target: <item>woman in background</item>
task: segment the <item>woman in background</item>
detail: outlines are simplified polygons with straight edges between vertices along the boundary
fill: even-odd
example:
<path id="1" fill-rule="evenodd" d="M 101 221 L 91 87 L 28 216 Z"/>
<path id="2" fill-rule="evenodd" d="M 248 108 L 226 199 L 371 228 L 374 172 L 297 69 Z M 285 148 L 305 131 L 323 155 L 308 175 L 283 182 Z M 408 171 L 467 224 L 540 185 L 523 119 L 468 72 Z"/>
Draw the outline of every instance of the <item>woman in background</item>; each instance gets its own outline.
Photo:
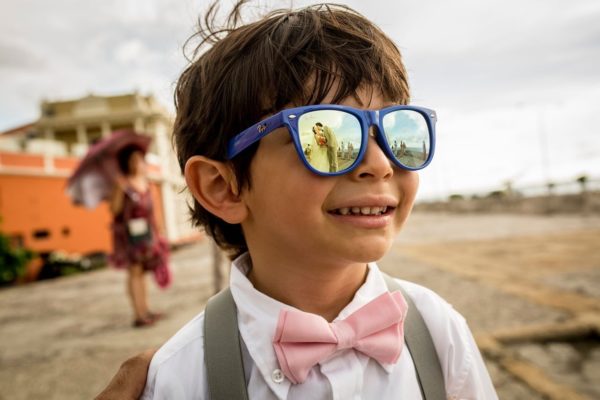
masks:
<path id="1" fill-rule="evenodd" d="M 117 155 L 118 166 L 122 175 L 117 177 L 117 183 L 113 192 L 110 207 L 113 214 L 113 253 L 110 258 L 112 264 L 118 268 L 126 268 L 128 272 L 127 287 L 134 313 L 133 327 L 142 327 L 151 325 L 160 318 L 162 314 L 149 311 L 147 289 L 145 278 L 145 272 L 154 270 L 160 262 L 165 260 L 167 249 L 164 243 L 159 237 L 153 213 L 153 206 L 143 149 L 133 145 L 123 148 Z"/>

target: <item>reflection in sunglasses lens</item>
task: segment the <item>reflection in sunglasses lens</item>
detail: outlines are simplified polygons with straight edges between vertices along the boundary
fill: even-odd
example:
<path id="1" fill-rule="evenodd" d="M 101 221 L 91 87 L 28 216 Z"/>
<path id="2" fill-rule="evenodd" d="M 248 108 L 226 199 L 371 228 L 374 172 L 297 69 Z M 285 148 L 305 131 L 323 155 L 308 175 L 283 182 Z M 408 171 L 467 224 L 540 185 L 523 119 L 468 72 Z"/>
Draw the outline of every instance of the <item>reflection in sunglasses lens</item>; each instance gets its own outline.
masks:
<path id="1" fill-rule="evenodd" d="M 395 158 L 404 166 L 412 168 L 418 168 L 424 165 L 429 158 L 430 146 L 430 138 L 427 123 L 424 116 L 417 111 L 409 110 L 398 110 L 386 114 L 383 118 L 383 127 L 387 141 Z"/>
<path id="2" fill-rule="evenodd" d="M 343 111 L 335 110 L 319 110 L 306 113 L 300 116 L 298 124 L 300 140 L 305 160 L 316 170 L 323 173 L 342 172 L 350 168 L 356 160 L 361 146 L 361 128 L 359 120 L 353 115 Z"/>

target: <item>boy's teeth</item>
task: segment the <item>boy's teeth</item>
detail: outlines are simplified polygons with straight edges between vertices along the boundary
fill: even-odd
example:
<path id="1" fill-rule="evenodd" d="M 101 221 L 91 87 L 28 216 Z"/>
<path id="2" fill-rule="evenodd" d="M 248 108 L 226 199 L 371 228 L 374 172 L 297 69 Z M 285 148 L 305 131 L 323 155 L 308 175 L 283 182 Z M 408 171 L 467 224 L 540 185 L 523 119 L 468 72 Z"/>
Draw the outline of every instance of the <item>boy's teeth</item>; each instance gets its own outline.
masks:
<path id="1" fill-rule="evenodd" d="M 337 210 L 339 214 L 344 215 L 352 214 L 357 215 L 380 215 L 386 212 L 389 207 L 385 206 L 383 207 L 344 207 Z"/>

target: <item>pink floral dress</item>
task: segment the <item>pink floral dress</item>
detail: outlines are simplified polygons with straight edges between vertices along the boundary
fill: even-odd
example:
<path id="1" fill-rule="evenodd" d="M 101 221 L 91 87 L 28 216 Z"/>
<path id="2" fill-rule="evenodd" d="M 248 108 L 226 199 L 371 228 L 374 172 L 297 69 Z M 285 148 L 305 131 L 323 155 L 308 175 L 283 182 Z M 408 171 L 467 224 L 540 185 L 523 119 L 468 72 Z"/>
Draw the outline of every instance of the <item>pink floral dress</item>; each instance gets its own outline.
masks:
<path id="1" fill-rule="evenodd" d="M 168 246 L 165 240 L 159 236 L 153 213 L 153 206 L 150 189 L 142 194 L 129 186 L 125 191 L 122 211 L 114 217 L 112 226 L 113 240 L 113 253 L 109 258 L 111 263 L 118 268 L 128 268 L 132 265 L 141 265 L 144 270 L 154 270 L 168 263 Z"/>

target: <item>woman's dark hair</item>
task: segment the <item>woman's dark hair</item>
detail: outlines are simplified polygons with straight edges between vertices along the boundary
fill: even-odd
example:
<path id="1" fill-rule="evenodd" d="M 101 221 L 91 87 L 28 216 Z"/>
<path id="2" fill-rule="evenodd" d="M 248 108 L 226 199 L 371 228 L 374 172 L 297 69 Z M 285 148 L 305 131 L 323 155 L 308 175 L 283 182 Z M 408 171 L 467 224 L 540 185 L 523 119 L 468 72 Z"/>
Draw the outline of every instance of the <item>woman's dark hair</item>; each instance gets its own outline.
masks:
<path id="1" fill-rule="evenodd" d="M 117 161 L 119 169 L 124 175 L 128 175 L 131 173 L 130 166 L 130 159 L 133 153 L 138 152 L 144 152 L 139 146 L 133 145 L 129 145 L 120 150 L 119 151 L 116 156 Z"/>
<path id="2" fill-rule="evenodd" d="M 174 128 L 174 140 L 182 172 L 188 159 L 196 154 L 224 162 L 228 141 L 235 135 L 263 118 L 292 104 L 296 106 L 320 103 L 336 84 L 332 103 L 336 103 L 349 96 L 355 96 L 361 86 L 379 89 L 387 100 L 400 104 L 409 103 L 409 91 L 407 77 L 398 48 L 378 27 L 354 10 L 343 5 L 319 4 L 296 10 L 278 10 L 269 13 L 255 22 L 241 25 L 241 10 L 248 0 L 237 1 L 224 26 L 217 26 L 218 2 L 212 3 L 203 19 L 199 23 L 199 31 L 187 41 L 186 48 L 196 39 L 200 40 L 189 58 L 190 63 L 177 82 L 175 100 L 177 113 Z M 246 242 L 240 225 L 228 224 L 205 209 L 195 200 L 190 212 L 194 225 L 203 227 L 222 249 L 227 250 L 232 258 L 247 250 Z M 249 165 L 258 147 L 258 142 L 230 161 L 240 190 L 252 187 Z"/>

